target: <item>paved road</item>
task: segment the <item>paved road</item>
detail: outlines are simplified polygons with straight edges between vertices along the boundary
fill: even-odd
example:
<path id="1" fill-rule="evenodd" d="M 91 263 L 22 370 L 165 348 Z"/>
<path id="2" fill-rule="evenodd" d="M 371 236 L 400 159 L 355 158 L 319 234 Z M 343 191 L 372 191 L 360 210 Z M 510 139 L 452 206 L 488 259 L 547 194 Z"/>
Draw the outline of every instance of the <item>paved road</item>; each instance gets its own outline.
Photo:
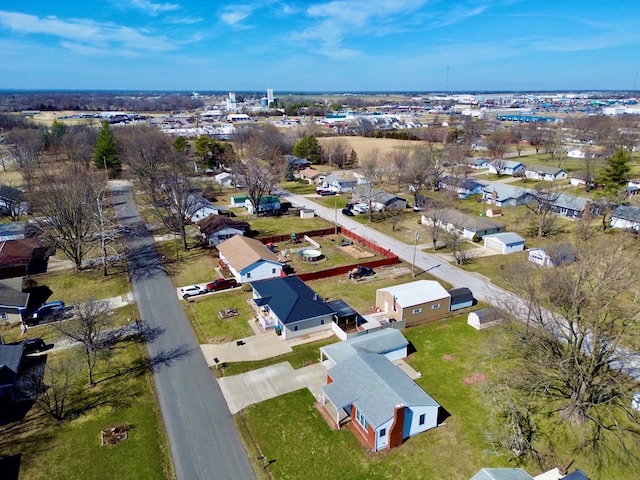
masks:
<path id="1" fill-rule="evenodd" d="M 415 264 L 417 277 L 422 272 L 427 272 L 433 276 L 456 287 L 469 287 L 476 298 L 490 304 L 498 306 L 509 305 L 519 318 L 526 320 L 528 316 L 528 309 L 523 299 L 516 295 L 492 284 L 489 279 L 479 274 L 468 272 L 446 262 L 437 254 L 428 254 L 415 250 Z M 338 214 L 338 224 L 348 228 L 364 238 L 392 251 L 401 259 L 411 264 L 414 257 L 414 247 L 388 236 L 339 213 Z M 623 347 L 617 347 L 617 358 L 610 364 L 615 368 L 620 368 L 631 377 L 640 382 L 640 353 L 629 350 Z M 306 197 L 285 192 L 286 198 L 293 204 L 306 207 L 315 210 L 317 215 L 331 222 L 335 222 L 335 210 L 321 205 Z"/>
<path id="2" fill-rule="evenodd" d="M 116 193 L 116 201 L 121 208 L 117 209 L 120 222 L 132 227 L 132 234 L 127 240 L 129 268 L 134 295 L 142 318 L 154 334 L 149 337 L 147 347 L 150 360 L 154 367 L 154 380 L 167 433 L 177 480 L 196 479 L 246 480 L 256 478 L 234 424 L 221 390 L 206 364 L 193 333 L 171 283 L 161 263 L 153 242 L 139 215 L 132 193 L 128 187 L 112 187 Z"/>

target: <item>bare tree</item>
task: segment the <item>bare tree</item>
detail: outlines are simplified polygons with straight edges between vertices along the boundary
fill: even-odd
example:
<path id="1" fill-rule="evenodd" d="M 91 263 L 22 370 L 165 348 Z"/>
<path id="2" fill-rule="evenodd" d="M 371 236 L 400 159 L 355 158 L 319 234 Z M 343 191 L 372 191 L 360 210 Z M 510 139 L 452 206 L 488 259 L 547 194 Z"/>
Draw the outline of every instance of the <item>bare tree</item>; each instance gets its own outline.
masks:
<path id="1" fill-rule="evenodd" d="M 623 342 L 632 340 L 637 316 L 640 312 L 637 302 L 627 298 L 629 290 L 636 284 L 640 255 L 637 246 L 622 237 L 615 238 L 601 234 L 573 246 L 579 261 L 557 268 L 544 268 L 525 262 L 505 271 L 505 280 L 520 298 L 505 296 L 497 300 L 507 321 L 504 340 L 494 345 L 508 361 L 507 372 L 511 386 L 534 397 L 541 416 L 567 425 L 581 440 L 579 448 L 588 449 L 603 461 L 608 454 L 620 454 L 632 458 L 634 454 L 630 446 L 639 440 L 640 430 L 635 421 L 626 421 L 631 415 L 631 398 L 638 385 L 623 369 L 629 360 L 621 346 Z"/>
<path id="2" fill-rule="evenodd" d="M 464 265 L 470 262 L 473 256 L 472 250 L 465 248 L 467 242 L 458 228 L 453 228 L 445 230 L 446 245 L 450 253 L 455 260 L 457 265 Z"/>
<path id="3" fill-rule="evenodd" d="M 65 152 L 68 160 L 73 163 L 79 164 L 85 167 L 89 167 L 94 158 L 94 148 L 97 136 L 97 130 L 87 125 L 79 125 L 75 126 L 71 126 L 65 133 L 61 139 L 61 150 Z"/>
<path id="4" fill-rule="evenodd" d="M 37 215 L 35 219 L 42 232 L 42 236 L 47 240 L 49 244 L 58 248 L 73 262 L 77 272 L 82 268 L 82 263 L 94 242 L 96 233 L 94 217 L 97 195 L 102 186 L 95 173 L 79 165 L 66 165 L 62 170 L 55 173 L 47 174 L 44 178 L 36 202 Z"/>
<path id="5" fill-rule="evenodd" d="M 323 158 L 330 166 L 334 165 L 339 168 L 344 169 L 349 161 L 350 146 L 343 138 L 334 138 L 324 144 L 322 148 Z"/>
<path id="6" fill-rule="evenodd" d="M 281 177 L 279 165 L 269 161 L 257 158 L 251 158 L 236 163 L 233 168 L 234 175 L 245 187 L 249 199 L 253 206 L 256 215 L 260 215 L 260 202 L 262 197 L 272 192 Z"/>
<path id="7" fill-rule="evenodd" d="M 163 170 L 170 162 L 173 157 L 173 148 L 170 137 L 164 134 L 155 128 L 144 125 L 137 125 L 130 128 L 117 130 L 117 144 L 120 150 L 119 154 L 123 159 L 125 164 L 130 168 L 142 190 L 149 195 L 152 201 L 156 201 L 160 178 Z"/>
<path id="8" fill-rule="evenodd" d="M 39 166 L 39 156 L 43 149 L 45 144 L 42 132 L 36 129 L 17 129 L 7 132 L 7 138 L 8 148 L 10 153 L 14 159 L 18 170 L 22 176 L 26 187 L 30 191 L 33 189 L 35 177 Z"/>
<path id="9" fill-rule="evenodd" d="M 364 200 L 368 207 L 368 214 L 369 222 L 372 222 L 373 208 L 373 203 L 375 203 L 376 199 L 382 192 L 376 185 L 380 179 L 381 171 L 379 159 L 379 154 L 378 150 L 374 148 L 368 154 L 360 163 L 360 167 L 359 169 L 364 183 L 359 188 L 359 194 L 363 201 Z"/>
<path id="10" fill-rule="evenodd" d="M 524 204 L 532 215 L 534 234 L 540 237 L 547 236 L 553 233 L 557 218 L 553 209 L 555 203 L 560 196 L 561 192 L 553 190 L 550 186 L 542 185 L 537 185 L 535 191 L 530 200 Z"/>
<path id="11" fill-rule="evenodd" d="M 492 159 L 503 159 L 508 150 L 509 145 L 511 140 L 511 135 L 509 131 L 505 130 L 496 130 L 489 135 L 487 139 L 487 148 Z"/>
<path id="12" fill-rule="evenodd" d="M 4 206 L 0 209 L 12 222 L 20 221 L 22 217 L 28 213 L 28 205 L 25 200 L 25 196 L 23 191 L 10 185 L 0 185 L 0 198 Z"/>
<path id="13" fill-rule="evenodd" d="M 118 223 L 111 203 L 109 194 L 103 190 L 99 190 L 96 195 L 95 204 L 95 209 L 93 213 L 96 231 L 95 236 L 100 251 L 103 276 L 108 276 L 108 268 L 111 263 L 109 252 L 114 258 L 118 257 L 117 245 L 121 245 L 124 234 L 123 228 Z"/>
<path id="14" fill-rule="evenodd" d="M 69 319 L 55 323 L 57 329 L 66 337 L 81 344 L 83 348 L 88 377 L 88 385 L 91 386 L 95 385 L 93 374 L 99 352 L 107 346 L 107 342 L 104 341 L 104 331 L 109 326 L 108 317 L 109 304 L 104 301 L 91 301 L 76 305 L 73 310 L 73 316 Z"/>
<path id="15" fill-rule="evenodd" d="M 47 361 L 44 371 L 44 375 L 42 379 L 37 376 L 30 377 L 28 388 L 37 396 L 36 403 L 40 409 L 58 421 L 62 421 L 66 419 L 69 413 L 69 404 L 73 402 L 78 378 L 80 371 L 80 365 L 76 356 L 52 356 Z"/>
<path id="16" fill-rule="evenodd" d="M 525 128 L 522 123 L 518 123 L 510 128 L 510 132 L 511 136 L 511 140 L 514 144 L 519 158 L 520 157 L 523 149 L 523 142 L 526 138 L 526 133 Z"/>

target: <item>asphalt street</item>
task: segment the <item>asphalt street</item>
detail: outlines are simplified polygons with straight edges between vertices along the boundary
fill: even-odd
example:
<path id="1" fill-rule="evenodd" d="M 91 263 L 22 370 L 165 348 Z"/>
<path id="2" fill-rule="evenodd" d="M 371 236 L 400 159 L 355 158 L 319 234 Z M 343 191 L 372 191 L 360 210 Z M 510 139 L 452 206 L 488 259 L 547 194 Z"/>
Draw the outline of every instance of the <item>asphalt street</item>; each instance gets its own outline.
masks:
<path id="1" fill-rule="evenodd" d="M 244 480 L 256 478 L 236 429 L 222 392 L 207 365 L 192 330 L 154 246 L 153 240 L 143 223 L 129 187 L 113 187 L 118 205 L 117 211 L 120 223 L 131 227 L 131 233 L 126 242 L 132 287 L 142 320 L 146 322 L 150 334 L 147 340 L 147 347 L 162 415 L 167 433 L 174 467 L 177 480 L 196 479 Z"/>

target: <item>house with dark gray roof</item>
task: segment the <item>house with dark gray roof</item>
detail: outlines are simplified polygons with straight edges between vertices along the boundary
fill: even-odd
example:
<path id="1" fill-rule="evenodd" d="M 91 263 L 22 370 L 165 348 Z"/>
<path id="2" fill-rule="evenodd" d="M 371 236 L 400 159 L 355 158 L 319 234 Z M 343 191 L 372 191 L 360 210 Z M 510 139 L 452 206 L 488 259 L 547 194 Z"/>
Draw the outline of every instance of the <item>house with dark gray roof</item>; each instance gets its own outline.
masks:
<path id="1" fill-rule="evenodd" d="M 627 230 L 632 230 L 636 232 L 640 232 L 640 208 L 633 206 L 622 205 L 615 208 L 611 214 L 610 219 L 610 224 L 612 228 L 619 228 Z"/>
<path id="2" fill-rule="evenodd" d="M 282 335 L 284 339 L 288 339 L 330 329 L 336 311 L 321 297 L 312 289 L 296 276 L 289 276 L 250 283 L 253 289 L 252 299 L 258 313 L 258 321 L 264 329 L 273 328 Z"/>
<path id="3" fill-rule="evenodd" d="M 399 446 L 408 438 L 437 426 L 440 406 L 437 402 L 383 354 L 358 351 L 327 370 L 327 384 L 322 387 L 322 404 L 330 402 L 336 410 L 336 425 L 341 426 L 340 416 L 344 411 L 350 417 L 354 433 L 361 436 L 364 443 L 374 452 Z"/>
<path id="4" fill-rule="evenodd" d="M 468 196 L 482 193 L 485 183 L 480 182 L 471 178 L 452 177 L 446 176 L 439 181 L 439 188 L 456 192 L 461 197 L 465 198 Z"/>
<path id="5" fill-rule="evenodd" d="M 488 218 L 467 214 L 454 208 L 442 208 L 444 209 L 430 210 L 422 214 L 421 224 L 430 226 L 435 225 L 450 232 L 459 232 L 465 239 L 482 239 L 485 235 L 503 232 L 506 228 L 504 224 Z"/>
<path id="6" fill-rule="evenodd" d="M 499 207 L 508 206 L 516 206 L 525 204 L 531 201 L 535 196 L 535 191 L 530 189 L 526 189 L 501 183 L 493 183 L 484 187 L 483 192 L 483 200 L 486 202 Z"/>
<path id="7" fill-rule="evenodd" d="M 250 223 L 234 219 L 226 216 L 214 215 L 210 215 L 197 222 L 198 228 L 202 236 L 206 239 L 208 244 L 213 248 L 222 242 L 236 235 L 243 235 L 250 230 Z"/>
<path id="8" fill-rule="evenodd" d="M 536 180 L 552 181 L 561 180 L 565 180 L 568 178 L 568 174 L 566 170 L 562 168 L 545 165 L 528 165 L 525 171 L 525 177 Z"/>
<path id="9" fill-rule="evenodd" d="M 13 389 L 17 380 L 24 352 L 24 343 L 13 345 L 4 345 L 0 344 L 0 399 L 4 399 L 13 400 L 14 396 Z"/>
<path id="10" fill-rule="evenodd" d="M 3 283 L 0 283 L 0 324 L 5 323 L 20 323 L 24 321 L 26 317 L 26 313 L 28 306 L 30 294 L 19 291 Z"/>
<path id="11" fill-rule="evenodd" d="M 371 201 L 371 208 L 375 211 L 397 211 L 405 209 L 407 206 L 407 199 L 398 196 L 377 188 L 371 188 L 367 185 L 359 185 L 354 188 L 352 195 L 354 203 L 363 203 L 368 205 L 369 198 Z"/>

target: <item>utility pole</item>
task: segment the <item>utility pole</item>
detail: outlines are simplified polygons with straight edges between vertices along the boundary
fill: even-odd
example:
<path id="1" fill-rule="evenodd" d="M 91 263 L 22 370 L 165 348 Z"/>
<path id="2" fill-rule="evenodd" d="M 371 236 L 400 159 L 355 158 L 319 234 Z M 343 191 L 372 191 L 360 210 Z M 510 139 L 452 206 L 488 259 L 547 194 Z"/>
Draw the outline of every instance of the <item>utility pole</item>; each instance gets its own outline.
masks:
<path id="1" fill-rule="evenodd" d="M 334 201 L 334 215 L 335 231 L 335 235 L 339 234 L 338 233 L 338 229 L 337 210 L 337 203 L 338 202 Z"/>
<path id="2" fill-rule="evenodd" d="M 417 229 L 415 232 L 414 239 L 414 243 L 413 256 L 411 274 L 412 274 L 412 278 L 415 278 L 415 264 L 416 258 L 417 242 L 419 238 L 419 235 Z"/>

